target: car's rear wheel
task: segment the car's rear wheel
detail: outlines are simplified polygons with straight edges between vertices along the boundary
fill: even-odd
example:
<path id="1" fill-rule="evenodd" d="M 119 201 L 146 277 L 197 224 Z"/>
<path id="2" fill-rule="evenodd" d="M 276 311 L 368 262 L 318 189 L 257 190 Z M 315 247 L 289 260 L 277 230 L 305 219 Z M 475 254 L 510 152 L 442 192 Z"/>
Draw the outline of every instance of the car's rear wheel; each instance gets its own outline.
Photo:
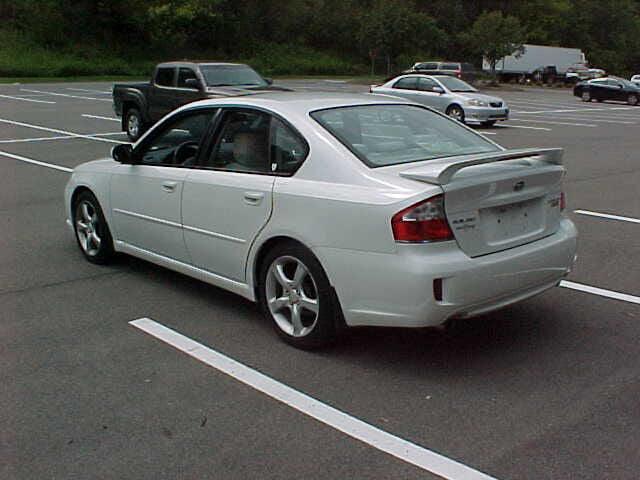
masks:
<path id="1" fill-rule="evenodd" d="M 97 200 L 92 193 L 86 191 L 81 193 L 75 201 L 73 207 L 73 224 L 76 237 L 79 246 L 83 254 L 88 261 L 98 264 L 104 264 L 109 262 L 112 258 L 114 254 L 113 243 L 112 237 L 103 213 Z"/>
<path id="2" fill-rule="evenodd" d="M 454 105 L 449 106 L 446 111 L 446 114 L 450 117 L 462 123 L 464 123 L 465 117 L 464 110 L 458 105 L 454 104 Z"/>
<path id="3" fill-rule="evenodd" d="M 293 242 L 278 245 L 269 252 L 263 260 L 259 278 L 259 302 L 264 313 L 273 324 L 278 334 L 287 342 L 296 347 L 305 349 L 316 348 L 329 344 L 336 336 L 336 320 L 339 310 L 334 300 L 328 279 L 318 260 L 304 247 Z"/>
<path id="4" fill-rule="evenodd" d="M 627 103 L 634 106 L 638 104 L 638 95 L 634 94 L 630 94 L 627 99 Z"/>
<path id="5" fill-rule="evenodd" d="M 592 98 L 590 92 L 588 91 L 583 91 L 581 95 L 581 97 L 582 101 L 587 102 L 591 102 Z"/>
<path id="6" fill-rule="evenodd" d="M 144 130 L 144 126 L 142 118 L 139 110 L 135 108 L 130 108 L 126 113 L 125 121 L 125 125 L 126 131 L 128 138 L 132 141 L 136 141 L 142 134 Z"/>

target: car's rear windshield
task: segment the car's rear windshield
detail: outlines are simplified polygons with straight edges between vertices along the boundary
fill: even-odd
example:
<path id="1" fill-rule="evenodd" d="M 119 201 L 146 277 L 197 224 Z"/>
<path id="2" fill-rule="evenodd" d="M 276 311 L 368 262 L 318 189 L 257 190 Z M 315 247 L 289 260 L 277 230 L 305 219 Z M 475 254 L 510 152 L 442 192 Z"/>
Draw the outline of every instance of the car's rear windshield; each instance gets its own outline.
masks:
<path id="1" fill-rule="evenodd" d="M 207 86 L 211 87 L 220 86 L 245 86 L 249 87 L 256 86 L 266 86 L 267 82 L 256 72 L 248 66 L 244 65 L 200 65 L 200 69 L 205 79 Z"/>
<path id="2" fill-rule="evenodd" d="M 310 115 L 367 165 L 373 168 L 429 160 L 450 156 L 500 151 L 498 146 L 465 128 L 455 121 L 421 106 L 398 104 L 374 104 L 332 108 L 314 111 Z"/>

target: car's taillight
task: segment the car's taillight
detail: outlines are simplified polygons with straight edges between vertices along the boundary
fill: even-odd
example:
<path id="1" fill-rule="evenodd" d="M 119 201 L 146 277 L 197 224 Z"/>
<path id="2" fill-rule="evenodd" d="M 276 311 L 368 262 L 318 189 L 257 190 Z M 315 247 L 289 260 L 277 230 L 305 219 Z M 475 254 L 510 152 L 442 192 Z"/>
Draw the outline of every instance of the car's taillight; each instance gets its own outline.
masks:
<path id="1" fill-rule="evenodd" d="M 456 74 L 457 78 L 461 78 L 462 74 L 463 73 L 459 70 L 455 72 L 457 73 Z"/>
<path id="2" fill-rule="evenodd" d="M 560 210 L 563 211 L 565 210 L 566 206 L 566 200 L 565 193 L 563 192 L 561 192 L 560 197 Z"/>
<path id="3" fill-rule="evenodd" d="M 416 243 L 442 241 L 453 239 L 453 234 L 448 224 L 444 208 L 444 195 L 437 195 L 419 203 L 411 206 L 399 212 L 393 216 L 391 221 L 394 238 L 396 242 L 411 243 Z"/>

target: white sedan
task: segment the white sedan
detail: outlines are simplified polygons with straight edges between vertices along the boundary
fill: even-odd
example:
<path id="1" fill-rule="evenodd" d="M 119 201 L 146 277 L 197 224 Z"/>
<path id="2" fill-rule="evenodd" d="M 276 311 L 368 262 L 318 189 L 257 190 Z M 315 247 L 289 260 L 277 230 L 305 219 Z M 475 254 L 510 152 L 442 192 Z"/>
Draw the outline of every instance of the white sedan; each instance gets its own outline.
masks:
<path id="1" fill-rule="evenodd" d="M 296 347 L 311 348 L 330 342 L 344 326 L 368 325 L 406 327 L 437 326 L 452 318 L 478 315 L 520 301 L 553 287 L 572 269 L 576 248 L 576 229 L 564 213 L 563 174 L 559 149 L 506 150 L 454 120 L 425 107 L 382 96 L 305 93 L 273 93 L 194 102 L 166 116 L 135 144 L 115 146 L 111 158 L 89 162 L 76 167 L 64 192 L 69 222 L 84 256 L 93 263 L 106 263 L 117 252 L 127 253 L 216 285 L 258 302 L 281 336 Z"/>
<path id="2" fill-rule="evenodd" d="M 631 78 L 631 82 L 636 85 L 639 86 L 640 86 L 640 75 L 635 75 Z"/>

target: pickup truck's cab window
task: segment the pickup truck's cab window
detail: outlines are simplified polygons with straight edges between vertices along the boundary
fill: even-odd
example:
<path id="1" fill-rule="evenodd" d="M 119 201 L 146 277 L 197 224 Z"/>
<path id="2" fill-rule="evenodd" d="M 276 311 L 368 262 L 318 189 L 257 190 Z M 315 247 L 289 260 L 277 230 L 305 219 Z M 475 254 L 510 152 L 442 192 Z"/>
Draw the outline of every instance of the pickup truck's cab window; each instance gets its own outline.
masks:
<path id="1" fill-rule="evenodd" d="M 156 136 L 142 146 L 141 163 L 149 165 L 182 166 L 190 166 L 194 165 L 201 143 L 215 112 L 211 111 L 199 111 L 169 122 Z"/>
<path id="2" fill-rule="evenodd" d="M 197 77 L 194 71 L 190 68 L 180 67 L 178 74 L 178 80 L 177 84 L 178 88 L 189 88 L 191 89 L 195 88 L 191 85 L 187 85 L 186 80 L 190 79 L 198 81 Z"/>
<path id="3" fill-rule="evenodd" d="M 155 82 L 157 85 L 162 86 L 170 87 L 174 86 L 174 80 L 175 68 L 171 67 L 162 67 L 157 70 Z"/>

